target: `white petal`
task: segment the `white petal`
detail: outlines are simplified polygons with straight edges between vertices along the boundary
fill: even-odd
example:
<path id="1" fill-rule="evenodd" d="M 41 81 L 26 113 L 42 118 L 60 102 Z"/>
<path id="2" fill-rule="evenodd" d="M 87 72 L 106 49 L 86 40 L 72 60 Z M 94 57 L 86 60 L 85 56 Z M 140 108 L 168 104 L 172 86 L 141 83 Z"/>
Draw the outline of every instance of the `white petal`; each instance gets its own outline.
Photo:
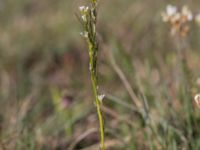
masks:
<path id="1" fill-rule="evenodd" d="M 200 94 L 196 94 L 194 98 L 194 99 L 197 104 L 200 103 Z"/>
<path id="2" fill-rule="evenodd" d="M 81 32 L 80 35 L 85 38 L 88 38 L 88 32 L 84 31 L 85 32 Z"/>
<path id="3" fill-rule="evenodd" d="M 104 99 L 105 95 L 103 94 L 99 95 L 98 96 L 99 101 L 102 101 Z"/>
<path id="4" fill-rule="evenodd" d="M 177 11 L 177 10 L 176 6 L 171 5 L 167 5 L 166 11 L 167 13 L 167 15 L 171 16 L 175 14 Z"/>
<path id="5" fill-rule="evenodd" d="M 85 10 L 85 6 L 80 6 L 79 9 L 81 11 Z"/>
<path id="6" fill-rule="evenodd" d="M 193 15 L 192 14 L 188 14 L 188 21 L 192 21 L 193 17 Z"/>
<path id="7" fill-rule="evenodd" d="M 81 16 L 82 19 L 85 23 L 87 20 L 86 15 L 85 14 Z"/>
<path id="8" fill-rule="evenodd" d="M 195 18 L 195 20 L 199 25 L 200 23 L 200 14 L 197 14 Z"/>

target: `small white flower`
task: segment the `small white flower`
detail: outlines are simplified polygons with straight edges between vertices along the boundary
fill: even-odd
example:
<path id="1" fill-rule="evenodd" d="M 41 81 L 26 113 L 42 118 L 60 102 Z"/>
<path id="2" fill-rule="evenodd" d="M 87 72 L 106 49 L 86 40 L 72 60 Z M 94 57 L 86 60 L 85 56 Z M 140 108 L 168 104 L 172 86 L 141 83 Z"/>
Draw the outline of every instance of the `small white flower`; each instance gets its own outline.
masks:
<path id="1" fill-rule="evenodd" d="M 192 14 L 188 14 L 188 21 L 192 21 L 193 17 L 193 15 Z"/>
<path id="2" fill-rule="evenodd" d="M 98 94 L 98 99 L 101 103 L 105 97 L 105 95 L 103 94 L 99 95 Z"/>
<path id="3" fill-rule="evenodd" d="M 176 6 L 171 5 L 167 5 L 166 10 L 167 15 L 170 16 L 174 15 L 177 11 L 177 10 Z"/>
<path id="4" fill-rule="evenodd" d="M 183 6 L 182 9 L 182 15 L 185 16 L 186 16 L 188 21 L 192 21 L 193 17 L 193 14 L 192 13 L 187 6 Z"/>
<path id="5" fill-rule="evenodd" d="M 85 32 L 80 32 L 80 35 L 85 38 L 88 38 L 88 32 L 84 31 Z"/>
<path id="6" fill-rule="evenodd" d="M 200 107 L 200 94 L 196 94 L 194 98 L 195 101 L 198 107 Z"/>
<path id="7" fill-rule="evenodd" d="M 87 7 L 83 6 L 80 6 L 79 9 L 81 11 L 82 11 Z"/>
<path id="8" fill-rule="evenodd" d="M 84 22 L 87 22 L 87 19 L 85 14 L 84 13 L 81 17 Z"/>
<path id="9" fill-rule="evenodd" d="M 87 6 L 80 6 L 79 9 L 82 13 L 86 13 L 89 9 L 89 7 Z"/>

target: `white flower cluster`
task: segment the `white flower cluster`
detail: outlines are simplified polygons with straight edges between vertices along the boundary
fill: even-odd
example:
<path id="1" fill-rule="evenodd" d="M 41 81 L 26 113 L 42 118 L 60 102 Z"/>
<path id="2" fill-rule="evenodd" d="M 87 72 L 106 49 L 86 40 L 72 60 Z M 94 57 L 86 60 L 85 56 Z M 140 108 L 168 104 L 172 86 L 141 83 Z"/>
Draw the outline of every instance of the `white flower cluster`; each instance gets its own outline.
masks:
<path id="1" fill-rule="evenodd" d="M 88 21 L 87 20 L 87 15 L 89 8 L 88 6 L 80 6 L 79 9 L 81 13 L 81 17 L 84 22 Z"/>
<path id="2" fill-rule="evenodd" d="M 188 34 L 189 30 L 189 24 L 193 19 L 200 27 L 200 13 L 194 16 L 192 12 L 187 6 L 184 6 L 180 9 L 182 10 L 178 10 L 176 6 L 171 5 L 167 5 L 166 8 L 167 9 L 163 12 L 161 14 L 163 21 L 169 23 L 171 27 L 171 31 L 172 35 L 177 34 L 181 35 L 182 36 L 186 36 Z"/>
<path id="3" fill-rule="evenodd" d="M 193 14 L 192 13 L 187 6 L 183 6 L 180 12 L 178 10 L 176 6 L 171 5 L 167 5 L 166 10 L 166 12 L 162 12 L 161 14 L 164 22 L 167 22 L 174 23 L 178 21 L 184 22 L 191 21 L 192 21 L 193 17 Z"/>
<path id="4" fill-rule="evenodd" d="M 183 6 L 181 10 L 179 12 L 177 8 L 178 7 L 171 5 L 169 5 L 166 7 L 166 11 L 161 13 L 161 14 L 163 21 L 169 23 L 171 27 L 171 31 L 172 35 L 177 34 L 181 35 L 182 36 L 186 36 L 189 30 L 189 21 L 190 23 L 193 19 L 193 15 L 191 11 L 187 6 Z"/>
<path id="5" fill-rule="evenodd" d="M 79 9 L 81 12 L 87 12 L 89 8 L 88 6 L 80 6 Z"/>
<path id="6" fill-rule="evenodd" d="M 89 12 L 89 7 L 87 6 L 80 6 L 79 9 L 81 14 L 81 18 L 84 24 L 87 23 L 88 19 L 87 21 L 87 16 Z M 86 31 L 84 31 L 80 33 L 81 36 L 85 38 L 88 38 L 88 32 Z"/>

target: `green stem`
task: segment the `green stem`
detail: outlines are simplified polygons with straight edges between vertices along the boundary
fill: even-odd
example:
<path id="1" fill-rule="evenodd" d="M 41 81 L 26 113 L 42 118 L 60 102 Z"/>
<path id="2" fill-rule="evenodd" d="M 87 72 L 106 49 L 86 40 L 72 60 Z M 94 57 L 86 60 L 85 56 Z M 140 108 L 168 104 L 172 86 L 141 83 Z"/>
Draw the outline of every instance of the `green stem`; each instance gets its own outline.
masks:
<path id="1" fill-rule="evenodd" d="M 100 105 L 101 105 L 101 104 L 98 98 L 97 83 L 97 76 L 96 71 L 97 73 L 96 69 L 97 71 L 96 60 L 94 59 L 98 59 L 94 57 L 95 55 L 93 54 L 98 52 L 96 51 L 99 49 L 94 48 L 97 46 L 95 46 L 91 43 L 89 41 L 88 45 L 89 43 L 89 50 L 90 62 L 90 66 L 91 80 L 92 84 L 93 92 L 95 99 L 96 108 L 99 122 L 100 133 L 101 145 L 101 150 L 105 150 L 104 137 L 104 125 L 102 113 Z"/>
<path id="2" fill-rule="evenodd" d="M 95 80 L 95 76 L 92 72 L 91 76 L 93 91 L 95 96 L 95 100 L 97 112 L 99 121 L 100 130 L 101 144 L 101 149 L 103 150 L 105 149 L 104 146 L 105 148 L 104 143 L 104 127 L 103 118 L 100 106 L 100 102 L 98 98 L 96 85 Z"/>

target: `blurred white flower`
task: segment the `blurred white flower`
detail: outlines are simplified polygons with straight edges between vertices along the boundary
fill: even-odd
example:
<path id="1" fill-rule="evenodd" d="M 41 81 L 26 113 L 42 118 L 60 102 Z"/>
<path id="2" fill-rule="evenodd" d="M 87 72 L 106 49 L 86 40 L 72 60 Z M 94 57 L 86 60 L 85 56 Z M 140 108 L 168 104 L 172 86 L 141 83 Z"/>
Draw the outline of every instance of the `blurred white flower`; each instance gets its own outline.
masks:
<path id="1" fill-rule="evenodd" d="M 81 11 L 83 11 L 85 8 L 85 6 L 80 6 L 79 9 Z"/>
<path id="2" fill-rule="evenodd" d="M 188 20 L 191 21 L 192 21 L 193 17 L 193 15 L 191 14 L 188 15 Z"/>
<path id="3" fill-rule="evenodd" d="M 200 106 L 200 94 L 196 94 L 194 98 L 195 102 L 199 108 Z"/>
<path id="4" fill-rule="evenodd" d="M 164 22 L 166 22 L 170 21 L 173 16 L 177 14 L 177 10 L 176 6 L 171 5 L 167 5 L 166 10 L 166 11 L 161 13 L 162 18 Z"/>
<path id="5" fill-rule="evenodd" d="M 185 16 L 188 21 L 192 21 L 193 17 L 193 14 L 192 13 L 187 6 L 183 6 L 182 9 L 182 14 L 184 18 Z"/>
<path id="6" fill-rule="evenodd" d="M 170 16 L 174 15 L 177 11 L 177 7 L 172 5 L 167 5 L 166 10 L 167 15 Z"/>
<path id="7" fill-rule="evenodd" d="M 198 77 L 196 81 L 196 83 L 199 87 L 200 85 L 200 77 Z"/>
<path id="8" fill-rule="evenodd" d="M 171 16 L 171 22 L 174 23 L 178 22 L 181 18 L 181 14 L 177 12 L 177 13 L 174 14 L 172 18 Z"/>
<path id="9" fill-rule="evenodd" d="M 183 37 L 187 36 L 190 28 L 190 26 L 189 21 L 190 23 L 193 19 L 193 15 L 191 11 L 187 6 L 183 6 L 181 10 L 182 11 L 178 11 L 177 7 L 172 5 L 167 5 L 166 10 L 166 12 L 161 13 L 161 14 L 163 21 L 169 23 L 171 30 L 171 34 L 174 35 L 178 34 L 179 35 Z"/>
<path id="10" fill-rule="evenodd" d="M 79 9 L 81 13 L 81 17 L 84 22 L 87 22 L 87 15 L 89 8 L 88 6 L 80 6 Z"/>
<path id="11" fill-rule="evenodd" d="M 89 9 L 89 7 L 87 6 L 81 6 L 80 5 L 79 10 L 84 13 L 88 11 Z"/>
<path id="12" fill-rule="evenodd" d="M 200 25 L 200 13 L 196 15 L 195 20 L 198 25 Z"/>

